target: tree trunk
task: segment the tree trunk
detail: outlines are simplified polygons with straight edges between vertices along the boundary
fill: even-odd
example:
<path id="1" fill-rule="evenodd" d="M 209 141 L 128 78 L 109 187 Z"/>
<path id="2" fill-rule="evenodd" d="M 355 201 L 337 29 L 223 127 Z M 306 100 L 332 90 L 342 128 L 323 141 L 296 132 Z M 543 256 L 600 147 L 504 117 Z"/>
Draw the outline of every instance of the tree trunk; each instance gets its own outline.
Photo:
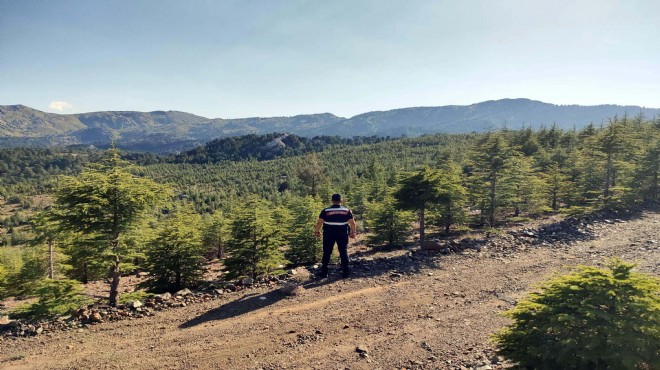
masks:
<path id="1" fill-rule="evenodd" d="M 652 182 L 651 187 L 651 198 L 652 202 L 656 202 L 658 200 L 659 176 L 657 169 L 654 173 Z"/>
<path id="2" fill-rule="evenodd" d="M 448 205 L 445 211 L 446 211 L 446 217 L 445 230 L 445 234 L 448 235 L 450 230 L 450 226 L 452 223 L 453 222 L 452 215 L 451 205 Z"/>
<path id="3" fill-rule="evenodd" d="M 118 290 L 120 279 L 120 265 L 119 256 L 115 254 L 115 262 L 112 273 L 112 279 L 110 291 L 109 302 L 110 306 L 116 306 L 118 299 Z"/>
<path id="4" fill-rule="evenodd" d="M 493 227 L 495 222 L 495 213 L 496 191 L 496 174 L 493 174 L 491 179 L 490 186 L 490 199 L 488 219 L 489 225 L 491 227 Z"/>
<path id="5" fill-rule="evenodd" d="M 224 246 L 222 241 L 221 239 L 218 243 L 217 250 L 217 258 L 220 259 L 224 258 Z"/>
<path id="6" fill-rule="evenodd" d="M 420 210 L 420 243 L 423 243 L 425 240 L 425 210 L 423 206 Z"/>
<path id="7" fill-rule="evenodd" d="M 49 239 L 47 240 L 48 250 L 49 255 L 48 258 L 49 263 L 48 274 L 48 278 L 50 279 L 54 279 L 55 272 L 54 265 L 54 252 L 53 245 L 52 241 Z"/>
<path id="8" fill-rule="evenodd" d="M 82 276 L 81 279 L 83 284 L 87 284 L 89 279 L 88 276 L 88 271 L 87 262 L 83 262 Z"/>
<path id="9" fill-rule="evenodd" d="M 110 289 L 109 304 L 112 306 L 116 306 L 118 301 L 118 290 L 120 279 L 120 265 L 119 246 L 118 235 L 111 242 L 112 249 L 115 253 L 114 258 L 114 264 L 112 272 L 112 280 Z"/>
<path id="10" fill-rule="evenodd" d="M 612 156 L 608 154 L 607 158 L 606 167 L 606 171 L 605 175 L 603 193 L 605 206 L 606 204 L 607 206 L 610 195 L 610 183 L 612 166 L 611 161 L 612 161 L 611 157 Z"/>

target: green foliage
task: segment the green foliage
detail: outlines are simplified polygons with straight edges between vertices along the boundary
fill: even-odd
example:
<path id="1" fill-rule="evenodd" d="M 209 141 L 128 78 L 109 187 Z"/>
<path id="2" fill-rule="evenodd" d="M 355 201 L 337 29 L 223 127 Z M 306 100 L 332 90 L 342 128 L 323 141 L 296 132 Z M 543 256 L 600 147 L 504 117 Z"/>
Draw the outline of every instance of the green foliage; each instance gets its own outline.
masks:
<path id="1" fill-rule="evenodd" d="M 76 233 L 81 239 L 75 245 L 85 250 L 85 257 L 94 261 L 111 262 L 113 280 L 110 291 L 109 303 L 115 305 L 117 301 L 121 258 L 127 254 L 127 246 L 121 239 L 159 202 L 167 198 L 168 190 L 149 179 L 138 177 L 130 173 L 124 162 L 119 159 L 119 153 L 115 150 L 111 150 L 100 166 L 86 170 L 78 177 L 63 177 L 57 192 L 51 218 L 59 227 L 62 232 Z"/>
<path id="2" fill-rule="evenodd" d="M 135 301 L 138 300 L 142 302 L 145 300 L 154 296 L 154 294 L 152 293 L 147 292 L 139 290 L 134 292 L 122 294 L 119 300 L 120 305 L 121 304 L 127 304 Z"/>
<path id="3" fill-rule="evenodd" d="M 46 279 L 39 284 L 35 291 L 36 295 L 40 298 L 37 302 L 30 305 L 19 308 L 13 314 L 20 317 L 25 316 L 36 318 L 51 318 L 60 315 L 64 315 L 77 308 L 88 303 L 90 300 L 83 295 L 83 287 L 79 282 L 72 280 L 56 280 Z"/>
<path id="4" fill-rule="evenodd" d="M 286 237 L 289 248 L 286 252 L 286 257 L 292 264 L 313 264 L 320 260 L 322 253 L 322 244 L 320 239 L 315 237 L 314 232 L 314 226 L 323 205 L 317 198 L 308 197 L 294 197 L 290 203 L 289 208 L 292 219 L 290 225 L 281 225 L 287 230 Z"/>
<path id="5" fill-rule="evenodd" d="M 76 175 L 88 163 L 94 163 L 79 176 L 62 178 L 52 214 L 63 216 L 48 218 L 55 230 L 35 230 L 35 240 L 47 237 L 66 256 L 57 259 L 57 270 L 69 277 L 84 281 L 107 277 L 110 270 L 113 275 L 145 266 L 145 241 L 154 239 L 157 225 L 149 211 L 154 201 L 166 199 L 168 194 L 150 186 L 154 183 L 172 185 L 181 200 L 190 201 L 199 213 L 222 212 L 206 218 L 203 234 L 207 257 L 221 255 L 230 238 L 233 204 L 242 204 L 249 195 L 261 196 L 272 213 L 268 222 L 279 229 L 277 244 L 296 262 L 315 261 L 318 245 L 304 230 L 316 217 L 316 210 L 304 221 L 306 211 L 296 209 L 299 195 L 317 194 L 324 198 L 331 189 L 346 195 L 357 219 L 367 218 L 358 225 L 370 225 L 378 207 L 385 204 L 388 188 L 397 186 L 400 173 L 425 165 L 439 170 L 428 169 L 432 184 L 421 198 L 413 192 L 421 190 L 413 185 L 406 188 L 412 196 L 398 207 L 429 215 L 429 223 L 456 230 L 473 221 L 493 227 L 493 222 L 525 219 L 550 209 L 572 214 L 589 213 L 605 207 L 630 207 L 639 203 L 656 204 L 659 198 L 658 174 L 660 170 L 660 119 L 650 120 L 640 116 L 633 118 L 615 118 L 601 128 L 591 125 L 580 131 L 564 131 L 555 126 L 534 131 L 529 128 L 517 131 L 508 130 L 489 134 L 434 135 L 396 139 L 363 138 L 347 139 L 325 138 L 303 139 L 293 136 L 262 135 L 222 140 L 178 157 L 123 153 L 138 167 L 124 166 L 114 150 L 110 158 L 100 151 L 83 149 L 0 149 L 0 202 L 12 200 L 11 213 L 0 216 L 0 241 L 16 263 L 2 266 L 3 286 L 18 274 L 24 264 L 22 251 L 33 238 L 27 227 L 34 207 L 44 203 L 29 196 L 53 191 L 55 175 Z M 134 203 L 137 217 L 112 232 L 112 203 L 121 204 L 122 210 L 131 210 L 124 205 Z M 277 138 L 287 145 L 274 151 L 266 145 Z M 131 214 L 118 211 L 115 215 L 131 219 Z M 467 220 L 468 212 L 483 219 Z M 416 174 L 408 174 L 402 180 L 402 192 L 407 179 Z M 423 211 L 415 202 L 425 199 Z M 20 205 L 31 209 L 14 211 Z M 111 198 L 121 193 L 130 196 Z M 283 207 L 295 212 L 279 211 Z"/>
<path id="6" fill-rule="evenodd" d="M 423 241 L 425 232 L 425 212 L 430 206 L 439 202 L 443 196 L 443 191 L 441 188 L 442 182 L 440 173 L 425 165 L 416 172 L 403 177 L 400 181 L 400 187 L 394 194 L 398 207 L 405 210 L 418 211 L 420 219 L 420 240 Z"/>
<path id="7" fill-rule="evenodd" d="M 0 187 L 3 188 L 1 195 L 8 196 L 22 205 L 28 205 L 29 200 L 24 196 L 44 193 L 52 190 L 54 176 L 59 175 L 78 173 L 90 159 L 97 160 L 95 153 L 85 150 L 66 148 L 41 149 L 37 148 L 15 148 L 11 149 L 0 149 Z"/>
<path id="8" fill-rule="evenodd" d="M 365 217 L 367 226 L 371 232 L 368 238 L 368 243 L 372 245 L 385 245 L 389 247 L 397 246 L 403 244 L 412 231 L 412 224 L 416 218 L 412 212 L 399 210 L 397 207 L 397 202 L 392 195 L 386 197 L 383 201 L 369 204 Z"/>
<path id="9" fill-rule="evenodd" d="M 512 186 L 504 186 L 507 181 L 503 181 L 513 167 L 513 158 L 516 153 L 510 146 L 503 132 L 489 134 L 480 141 L 475 146 L 472 160 L 473 164 L 473 174 L 472 196 L 475 202 L 481 209 L 482 216 L 489 226 L 494 227 L 498 209 L 503 206 L 510 204 L 513 196 L 511 192 Z"/>
<path id="10" fill-rule="evenodd" d="M 24 250 L 22 254 L 22 266 L 16 273 L 11 275 L 7 280 L 7 290 L 8 294 L 13 296 L 28 297 L 34 295 L 36 287 L 38 286 L 39 282 L 45 279 L 47 274 L 47 265 L 46 254 L 41 251 L 37 248 L 32 247 Z"/>
<path id="11" fill-rule="evenodd" d="M 178 163 L 192 163 L 196 164 L 215 163 L 223 161 L 237 161 L 249 159 L 268 160 L 283 157 L 302 155 L 311 152 L 320 152 L 334 146 L 356 145 L 381 142 L 390 140 L 383 137 L 372 136 L 366 137 L 343 138 L 336 136 L 317 136 L 313 138 L 299 136 L 292 134 L 271 133 L 273 134 L 252 134 L 216 139 L 209 142 L 202 146 L 175 156 L 174 161 Z"/>
<path id="12" fill-rule="evenodd" d="M 653 140 L 644 150 L 641 154 L 641 158 L 635 170 L 635 174 L 633 182 L 637 184 L 636 191 L 638 197 L 640 201 L 652 204 L 660 202 L 660 129 L 658 129 L 648 134 Z"/>
<path id="13" fill-rule="evenodd" d="M 147 253 L 148 270 L 150 271 L 150 278 L 158 287 L 170 290 L 178 290 L 183 288 L 196 286 L 201 279 L 205 271 L 204 248 L 200 229 L 201 217 L 185 207 L 175 211 L 172 215 L 162 222 L 154 240 L 149 245 Z"/>
<path id="14" fill-rule="evenodd" d="M 327 177 L 325 168 L 316 154 L 312 153 L 305 156 L 305 160 L 298 169 L 297 176 L 304 186 L 305 186 L 307 194 L 315 197 L 320 195 L 322 188 L 327 187 Z"/>
<path id="15" fill-rule="evenodd" d="M 463 185 L 462 172 L 460 166 L 450 159 L 442 163 L 439 169 L 440 172 L 439 183 L 440 196 L 438 200 L 436 210 L 439 214 L 439 224 L 444 227 L 445 233 L 449 233 L 450 227 L 455 224 L 464 222 L 466 218 L 465 208 L 467 199 L 467 191 Z"/>
<path id="16" fill-rule="evenodd" d="M 537 214 L 543 211 L 549 210 L 548 202 L 547 185 L 543 178 L 534 173 L 531 164 L 531 159 L 518 154 L 511 157 L 511 166 L 502 180 L 502 191 L 507 194 L 507 205 L 513 208 L 513 217 L 518 217 L 523 212 L 533 214 Z"/>
<path id="17" fill-rule="evenodd" d="M 271 207 L 266 201 L 255 196 L 249 196 L 233 213 L 232 219 L 231 236 L 228 246 L 229 256 L 225 261 L 225 269 L 229 278 L 234 278 L 244 276 L 255 278 L 260 275 L 268 274 L 277 269 L 279 265 L 286 263 L 280 247 L 284 244 L 282 234 L 283 225 L 276 224 Z"/>
<path id="18" fill-rule="evenodd" d="M 658 368 L 660 362 L 660 278 L 632 272 L 634 265 L 618 260 L 612 260 L 606 269 L 583 267 L 572 273 L 552 280 L 542 285 L 540 292 L 532 293 L 512 310 L 505 314 L 515 321 L 495 336 L 500 354 L 524 367 L 540 369 L 619 369 Z"/>
<path id="19" fill-rule="evenodd" d="M 13 295 L 14 291 L 13 287 L 11 284 L 13 277 L 19 273 L 22 268 L 23 262 L 21 256 L 21 252 L 19 249 L 10 247 L 0 247 L 0 299 L 3 299 Z"/>
<path id="20" fill-rule="evenodd" d="M 204 223 L 202 234 L 202 241 L 206 251 L 205 255 L 209 258 L 216 258 L 221 259 L 225 257 L 225 252 L 229 236 L 229 220 L 224 215 L 222 211 L 215 211 L 214 213 L 208 216 Z"/>

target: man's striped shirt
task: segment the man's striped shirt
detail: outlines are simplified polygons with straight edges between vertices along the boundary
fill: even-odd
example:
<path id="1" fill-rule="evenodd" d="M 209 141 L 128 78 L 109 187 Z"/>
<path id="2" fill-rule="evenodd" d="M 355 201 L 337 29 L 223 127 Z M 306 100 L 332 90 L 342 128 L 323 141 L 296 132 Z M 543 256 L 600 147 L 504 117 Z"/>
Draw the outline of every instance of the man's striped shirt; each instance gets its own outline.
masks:
<path id="1" fill-rule="evenodd" d="M 353 215 L 351 211 L 347 208 L 343 206 L 339 205 L 333 205 L 321 211 L 319 218 L 324 219 L 324 228 L 348 228 L 348 220 L 352 219 Z"/>

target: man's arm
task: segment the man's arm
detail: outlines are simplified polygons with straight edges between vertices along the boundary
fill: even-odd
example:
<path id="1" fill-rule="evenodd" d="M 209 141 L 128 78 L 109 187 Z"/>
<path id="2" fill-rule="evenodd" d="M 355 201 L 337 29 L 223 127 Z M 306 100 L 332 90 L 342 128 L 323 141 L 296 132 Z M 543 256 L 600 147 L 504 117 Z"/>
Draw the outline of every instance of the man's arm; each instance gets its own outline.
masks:
<path id="1" fill-rule="evenodd" d="M 348 220 L 348 221 L 350 228 L 350 232 L 349 237 L 354 239 L 356 236 L 357 229 L 355 220 L 352 218 Z"/>
<path id="2" fill-rule="evenodd" d="M 315 226 L 315 233 L 316 237 L 320 237 L 321 235 L 321 234 L 320 230 L 323 224 L 324 220 L 321 218 L 319 218 Z"/>

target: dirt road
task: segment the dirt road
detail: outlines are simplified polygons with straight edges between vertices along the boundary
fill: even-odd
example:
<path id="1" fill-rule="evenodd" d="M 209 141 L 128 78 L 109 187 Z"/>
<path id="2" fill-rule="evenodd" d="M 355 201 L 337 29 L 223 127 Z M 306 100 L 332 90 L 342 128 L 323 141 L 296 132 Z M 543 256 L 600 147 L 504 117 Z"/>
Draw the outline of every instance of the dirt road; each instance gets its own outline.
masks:
<path id="1" fill-rule="evenodd" d="M 447 369 L 490 365 L 493 369 L 502 365 L 492 363 L 493 351 L 488 337 L 507 322 L 499 313 L 507 309 L 536 283 L 575 264 L 598 265 L 608 257 L 617 256 L 639 263 L 639 270 L 660 275 L 660 214 L 647 213 L 630 220 L 602 225 L 595 229 L 592 240 L 581 241 L 569 247 L 545 246 L 513 251 L 492 250 L 472 251 L 446 256 L 427 256 L 423 253 L 393 252 L 383 259 L 377 255 L 360 258 L 353 278 L 346 280 L 331 279 L 307 282 L 303 295 L 287 298 L 276 291 L 254 290 L 222 299 L 158 313 L 154 317 L 95 325 L 80 332 L 63 332 L 26 339 L 4 340 L 0 345 L 0 369 L 283 369 Z"/>

